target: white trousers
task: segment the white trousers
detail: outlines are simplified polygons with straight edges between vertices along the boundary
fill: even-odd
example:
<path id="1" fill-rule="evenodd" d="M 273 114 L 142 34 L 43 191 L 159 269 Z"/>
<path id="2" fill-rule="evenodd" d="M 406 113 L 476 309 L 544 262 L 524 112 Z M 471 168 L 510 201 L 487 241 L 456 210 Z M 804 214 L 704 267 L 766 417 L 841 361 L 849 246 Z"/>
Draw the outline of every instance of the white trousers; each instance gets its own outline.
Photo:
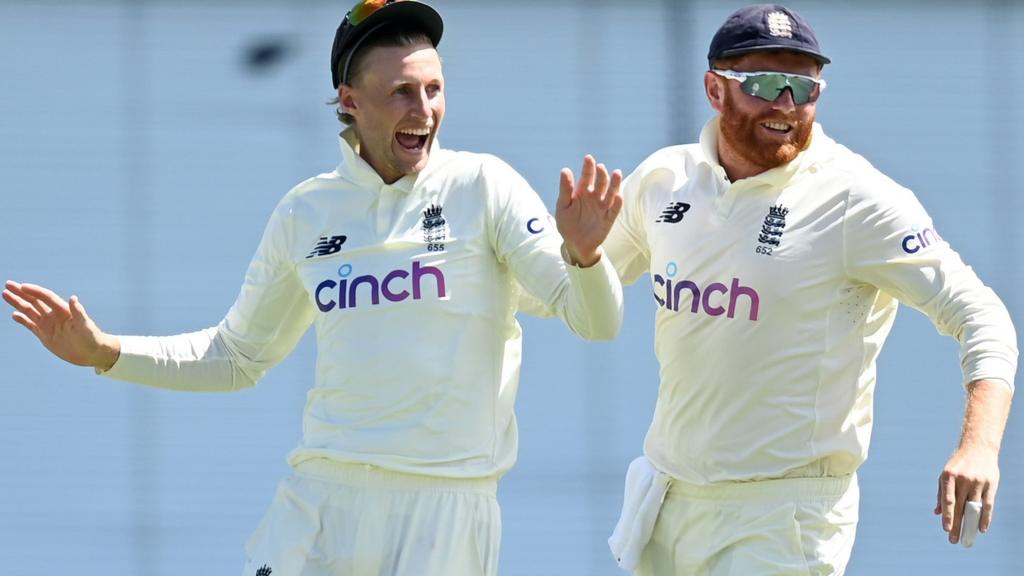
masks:
<path id="1" fill-rule="evenodd" d="M 839 478 L 798 478 L 698 486 L 672 480 L 649 542 L 641 555 L 636 576 L 838 576 L 844 573 L 852 551 L 858 517 L 859 492 L 856 475 Z"/>
<path id="2" fill-rule="evenodd" d="M 453 479 L 401 474 L 363 465 L 344 464 L 323 460 L 312 460 L 299 465 L 292 476 L 280 483 L 270 508 L 246 544 L 247 561 L 242 576 L 496 576 L 501 528 L 495 479 Z"/>

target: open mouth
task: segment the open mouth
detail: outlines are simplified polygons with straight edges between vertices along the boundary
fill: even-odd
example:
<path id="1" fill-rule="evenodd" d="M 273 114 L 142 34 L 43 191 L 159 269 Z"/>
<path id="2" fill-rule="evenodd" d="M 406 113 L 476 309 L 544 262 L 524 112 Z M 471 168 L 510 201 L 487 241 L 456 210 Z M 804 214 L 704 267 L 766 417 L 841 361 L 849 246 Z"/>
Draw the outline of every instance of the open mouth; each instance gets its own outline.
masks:
<path id="1" fill-rule="evenodd" d="M 404 149 L 411 152 L 417 152 L 422 151 L 425 147 L 430 134 L 430 128 L 416 128 L 412 129 L 402 129 L 397 132 L 395 138 L 399 145 Z"/>
<path id="2" fill-rule="evenodd" d="M 790 123 L 770 121 L 761 123 L 761 126 L 772 133 L 783 135 L 787 134 L 792 131 L 793 127 Z"/>

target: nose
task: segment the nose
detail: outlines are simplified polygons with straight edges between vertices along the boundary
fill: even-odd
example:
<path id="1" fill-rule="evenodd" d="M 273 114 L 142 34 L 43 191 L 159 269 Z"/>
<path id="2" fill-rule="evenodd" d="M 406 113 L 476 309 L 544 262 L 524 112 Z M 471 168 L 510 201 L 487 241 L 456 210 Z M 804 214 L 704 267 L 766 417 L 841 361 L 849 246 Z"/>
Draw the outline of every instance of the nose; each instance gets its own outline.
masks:
<path id="1" fill-rule="evenodd" d="M 420 88 L 415 96 L 414 95 L 412 106 L 413 110 L 411 111 L 417 116 L 423 118 L 429 118 L 431 115 L 431 99 L 425 88 Z"/>

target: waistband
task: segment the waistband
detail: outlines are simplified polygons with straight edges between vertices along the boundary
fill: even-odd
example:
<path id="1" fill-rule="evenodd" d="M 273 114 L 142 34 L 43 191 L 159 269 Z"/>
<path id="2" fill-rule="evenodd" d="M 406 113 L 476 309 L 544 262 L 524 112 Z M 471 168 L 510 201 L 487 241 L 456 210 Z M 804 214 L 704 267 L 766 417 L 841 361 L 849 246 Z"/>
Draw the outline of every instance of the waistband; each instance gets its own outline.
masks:
<path id="1" fill-rule="evenodd" d="M 737 482 L 725 482 L 703 485 L 696 485 L 673 479 L 669 487 L 667 499 L 678 498 L 743 501 L 772 499 L 793 501 L 840 497 L 852 489 L 857 491 L 858 487 L 856 474 L 837 477 L 815 478 L 790 478 Z"/>
<path id="2" fill-rule="evenodd" d="M 471 492 L 494 497 L 497 491 L 497 477 L 473 478 L 455 478 L 420 475 L 398 472 L 367 464 L 341 462 L 320 458 L 301 461 L 294 468 L 296 475 L 321 481 L 343 484 L 363 488 L 372 488 L 392 490 L 425 490 Z"/>

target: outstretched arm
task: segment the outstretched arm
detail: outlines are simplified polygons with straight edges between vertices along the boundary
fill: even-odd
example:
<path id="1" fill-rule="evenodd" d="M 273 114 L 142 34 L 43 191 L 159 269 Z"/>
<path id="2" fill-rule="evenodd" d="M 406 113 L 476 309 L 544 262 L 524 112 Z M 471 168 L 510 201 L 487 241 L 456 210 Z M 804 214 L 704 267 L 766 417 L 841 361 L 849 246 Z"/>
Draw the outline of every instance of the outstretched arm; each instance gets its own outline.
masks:
<path id="1" fill-rule="evenodd" d="M 37 285 L 6 281 L 3 299 L 14 308 L 13 319 L 31 331 L 49 351 L 58 357 L 72 364 L 108 370 L 113 366 L 120 354 L 120 343 L 117 337 L 105 333 L 96 326 L 76 296 L 66 301 L 51 290 Z"/>
<path id="2" fill-rule="evenodd" d="M 978 530 L 985 533 L 991 525 L 999 479 L 998 456 L 1012 397 L 1011 389 L 1002 382 L 987 380 L 978 380 L 968 384 L 968 396 L 960 445 L 945 466 L 939 478 L 937 502 L 934 511 L 936 515 L 941 514 L 943 531 L 949 532 L 949 542 L 955 544 L 961 539 L 961 528 L 966 502 L 981 502 L 982 510 Z"/>
<path id="3" fill-rule="evenodd" d="M 205 392 L 233 391 L 252 386 L 291 351 L 314 320 L 315 310 L 292 264 L 290 246 L 291 196 L 286 196 L 272 215 L 248 270 L 238 297 L 226 316 L 218 325 L 194 332 L 169 336 L 112 336 L 99 329 L 74 295 L 68 303 L 49 289 L 33 285 L 7 281 L 2 297 L 15 309 L 13 318 L 36 335 L 46 348 L 65 361 L 82 366 L 91 366 L 110 378 L 168 389 Z"/>
<path id="4" fill-rule="evenodd" d="M 561 172 L 560 189 L 555 216 L 558 230 L 564 240 L 566 252 L 572 263 L 585 268 L 591 266 L 600 260 L 600 246 L 608 235 L 622 206 L 622 197 L 619 190 L 622 180 L 622 173 L 616 169 L 610 176 L 604 164 L 597 164 L 592 156 L 586 155 L 579 182 L 575 184 L 573 172 L 565 167 Z"/>

